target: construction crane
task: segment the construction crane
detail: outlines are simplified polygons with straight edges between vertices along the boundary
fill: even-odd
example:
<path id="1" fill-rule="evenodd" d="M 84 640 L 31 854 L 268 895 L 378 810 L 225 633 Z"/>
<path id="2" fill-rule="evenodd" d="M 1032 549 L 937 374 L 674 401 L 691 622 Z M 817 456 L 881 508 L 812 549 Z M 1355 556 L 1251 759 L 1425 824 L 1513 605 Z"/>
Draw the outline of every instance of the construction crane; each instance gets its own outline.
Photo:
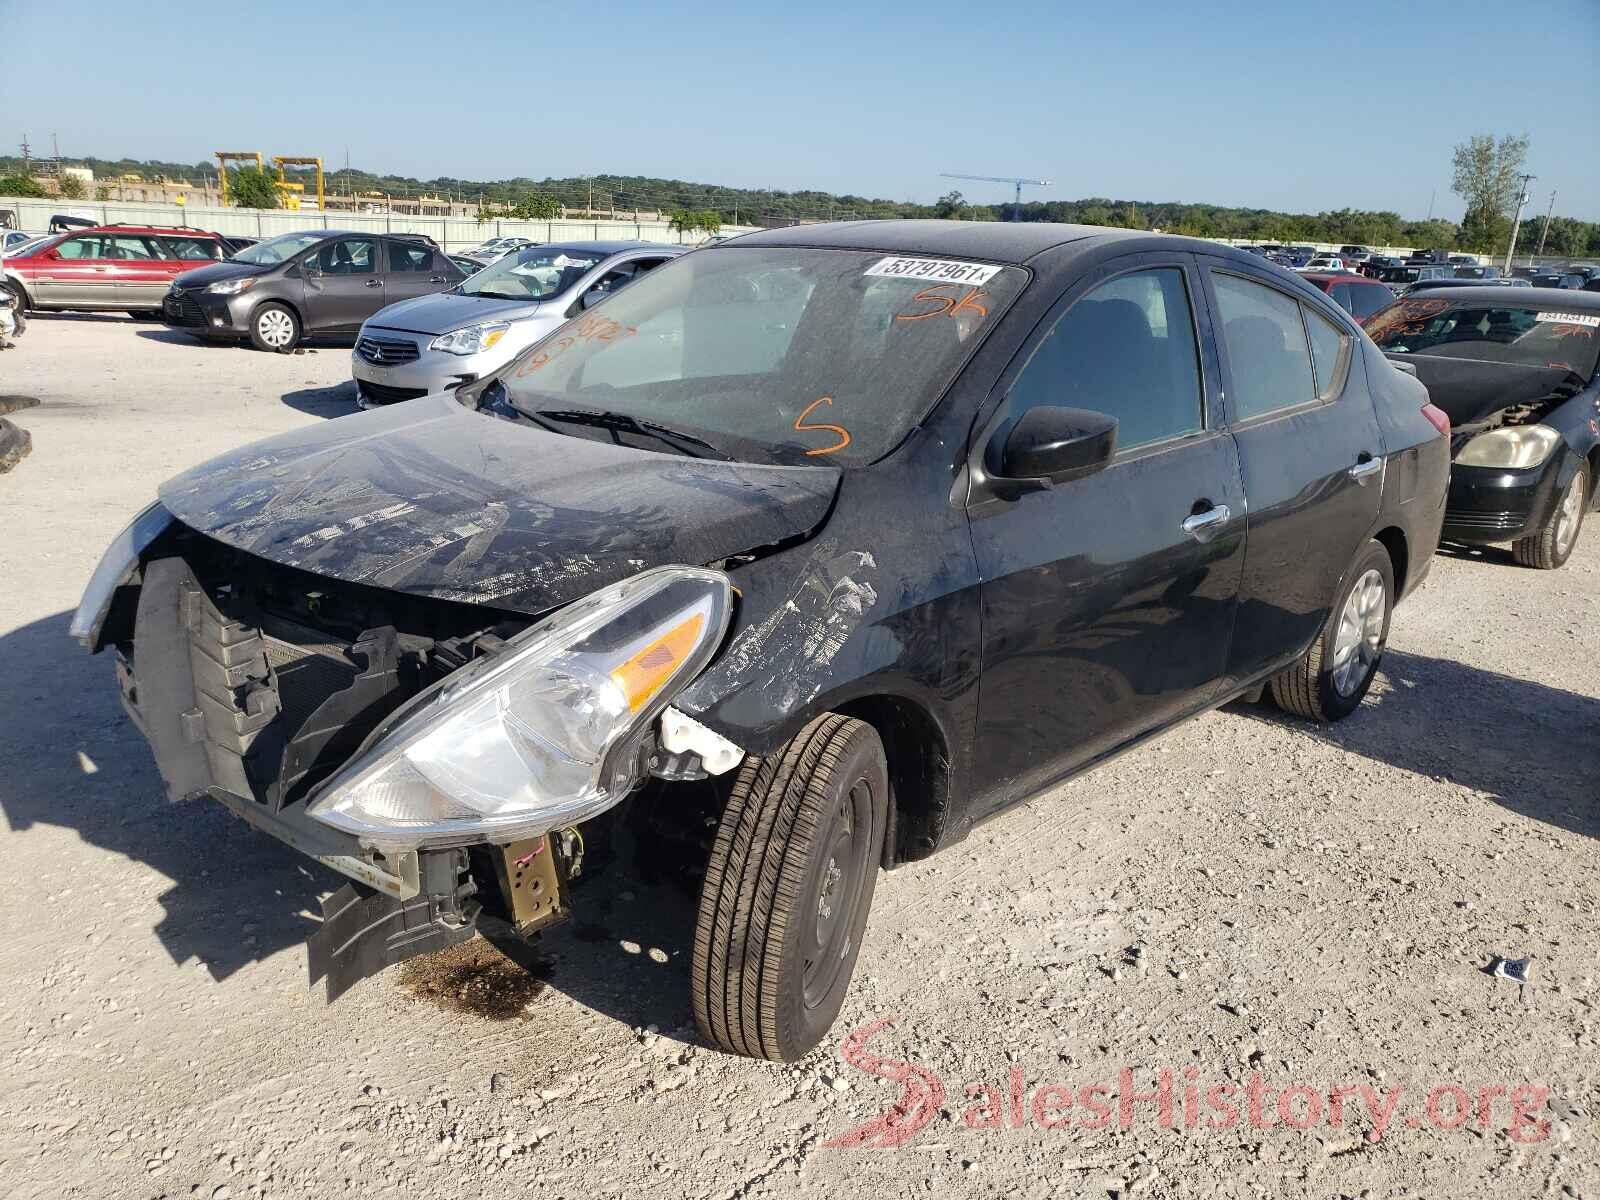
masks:
<path id="1" fill-rule="evenodd" d="M 1014 188 L 1014 206 L 1020 206 L 1021 198 L 1021 187 L 1026 186 L 1050 186 L 1051 181 L 1014 177 L 995 177 L 948 173 L 942 173 L 940 177 L 965 180 L 1006 183 L 1012 184 Z"/>
<path id="2" fill-rule="evenodd" d="M 246 162 L 253 162 L 257 170 L 263 170 L 263 160 L 260 152 L 234 152 L 216 151 L 215 155 L 219 164 L 219 179 L 221 203 L 223 207 L 228 207 L 228 182 L 227 163 L 231 161 Z"/>
<path id="3" fill-rule="evenodd" d="M 325 209 L 323 160 L 319 157 L 309 156 L 273 156 L 272 161 L 277 171 L 278 182 L 282 191 L 287 183 L 284 170 L 284 166 L 314 166 L 316 171 L 316 185 L 317 207 L 320 212 Z"/>

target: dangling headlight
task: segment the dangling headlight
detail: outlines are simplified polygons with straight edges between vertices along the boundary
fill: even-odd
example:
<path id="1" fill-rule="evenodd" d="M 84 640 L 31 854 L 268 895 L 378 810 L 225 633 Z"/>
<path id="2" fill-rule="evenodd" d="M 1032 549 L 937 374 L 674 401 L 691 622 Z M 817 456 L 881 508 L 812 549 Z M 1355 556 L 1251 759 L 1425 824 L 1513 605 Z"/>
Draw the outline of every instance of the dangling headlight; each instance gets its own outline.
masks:
<path id="1" fill-rule="evenodd" d="M 512 841 L 586 819 L 620 802 L 641 776 L 641 738 L 661 709 L 707 665 L 725 636 L 731 608 L 731 584 L 721 571 L 671 566 L 643 573 L 574 603 L 508 642 L 501 652 L 463 669 L 325 786 L 307 811 L 318 820 L 357 835 L 366 844 L 397 850 L 437 842 Z"/>

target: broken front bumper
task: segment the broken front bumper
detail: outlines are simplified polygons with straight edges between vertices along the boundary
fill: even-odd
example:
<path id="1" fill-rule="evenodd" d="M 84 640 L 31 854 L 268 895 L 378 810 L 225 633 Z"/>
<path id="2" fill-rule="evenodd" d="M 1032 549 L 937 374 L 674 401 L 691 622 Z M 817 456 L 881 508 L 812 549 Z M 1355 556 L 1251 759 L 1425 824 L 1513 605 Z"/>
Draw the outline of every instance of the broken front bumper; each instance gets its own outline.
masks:
<path id="1" fill-rule="evenodd" d="M 310 817 L 296 785 L 348 754 L 352 711 L 374 722 L 406 698 L 397 676 L 393 630 L 378 631 L 350 646 L 295 644 L 222 613 L 183 558 L 167 557 L 146 563 L 138 599 L 131 659 L 119 656 L 118 679 L 125 709 L 149 742 L 172 801 L 211 798 L 248 823 L 353 880 L 324 901 L 324 923 L 308 942 L 311 981 L 325 980 L 330 1001 L 367 976 L 403 959 L 471 938 L 480 911 L 466 849 L 458 847 L 385 855 Z"/>

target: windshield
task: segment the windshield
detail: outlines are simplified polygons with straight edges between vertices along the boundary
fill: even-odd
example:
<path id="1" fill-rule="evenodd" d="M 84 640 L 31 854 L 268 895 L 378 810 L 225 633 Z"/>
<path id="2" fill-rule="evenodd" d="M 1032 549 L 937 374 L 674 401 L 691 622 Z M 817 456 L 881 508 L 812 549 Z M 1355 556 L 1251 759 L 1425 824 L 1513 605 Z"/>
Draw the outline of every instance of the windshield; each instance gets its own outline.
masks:
<path id="1" fill-rule="evenodd" d="M 273 265 L 283 262 L 327 237 L 324 231 L 308 231 L 280 235 L 248 247 L 233 255 L 231 261 L 257 265 Z"/>
<path id="2" fill-rule="evenodd" d="M 959 367 L 1027 282 L 1021 268 L 809 248 L 761 248 L 732 246 L 697 251 L 657 269 L 529 349 L 502 377 L 513 405 L 525 412 L 580 409 L 617 413 L 697 435 L 737 456 L 849 466 L 868 464 L 893 449 L 926 414 Z"/>
<path id="3" fill-rule="evenodd" d="M 511 253 L 479 272 L 459 287 L 460 294 L 517 300 L 538 301 L 556 296 L 569 289 L 607 256 L 599 253 L 560 247 L 543 246 L 528 248 Z"/>
<path id="4" fill-rule="evenodd" d="M 1527 365 L 1565 367 L 1587 381 L 1593 379 L 1600 350 L 1600 311 L 1554 311 L 1540 308 L 1453 301 L 1441 297 L 1403 301 L 1380 313 L 1365 329 L 1381 350 L 1399 353 L 1415 353 Z"/>

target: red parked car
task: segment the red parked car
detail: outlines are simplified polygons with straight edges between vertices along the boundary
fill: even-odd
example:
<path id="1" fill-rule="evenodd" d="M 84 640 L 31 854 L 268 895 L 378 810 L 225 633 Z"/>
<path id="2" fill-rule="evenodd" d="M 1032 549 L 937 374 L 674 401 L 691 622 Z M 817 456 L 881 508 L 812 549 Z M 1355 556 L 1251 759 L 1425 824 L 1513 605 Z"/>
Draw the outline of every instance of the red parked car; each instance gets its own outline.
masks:
<path id="1" fill-rule="evenodd" d="M 1364 323 L 1370 317 L 1395 301 L 1395 294 L 1387 285 L 1375 279 L 1356 274 L 1332 272 L 1301 272 L 1301 277 L 1313 286 L 1327 294 L 1359 322 Z"/>
<path id="2" fill-rule="evenodd" d="M 177 274 L 226 258 L 229 251 L 218 234 L 184 227 L 109 225 L 74 232 L 47 240 L 22 257 L 5 257 L 3 287 L 16 298 L 20 310 L 101 310 L 124 311 L 140 317 L 159 318 L 162 300 Z"/>

